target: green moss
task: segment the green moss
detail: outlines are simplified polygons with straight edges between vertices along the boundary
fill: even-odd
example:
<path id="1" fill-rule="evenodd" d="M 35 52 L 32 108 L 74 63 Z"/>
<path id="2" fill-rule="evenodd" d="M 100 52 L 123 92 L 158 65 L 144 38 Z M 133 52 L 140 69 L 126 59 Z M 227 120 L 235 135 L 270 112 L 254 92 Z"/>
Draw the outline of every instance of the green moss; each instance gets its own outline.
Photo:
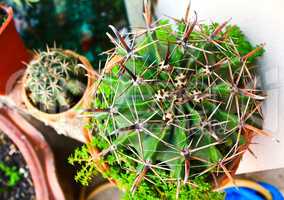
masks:
<path id="1" fill-rule="evenodd" d="M 124 162 L 118 165 L 114 162 L 116 158 L 112 155 L 109 155 L 105 161 L 110 167 L 109 170 L 102 174 L 105 178 L 110 178 L 116 180 L 117 186 L 124 190 L 123 199 L 126 200 L 175 200 L 178 194 L 178 199 L 183 200 L 196 200 L 205 199 L 224 200 L 224 193 L 220 192 L 214 192 L 211 185 L 207 182 L 205 178 L 201 176 L 194 179 L 190 185 L 188 184 L 184 185 L 181 180 L 181 184 L 178 189 L 177 183 L 165 183 L 161 181 L 161 179 L 154 174 L 150 174 L 149 177 L 155 184 L 155 185 L 145 180 L 142 181 L 134 195 L 130 192 L 131 187 L 134 180 L 136 176 L 128 171 L 122 170 L 129 168 L 133 163 Z M 91 160 L 91 156 L 88 152 L 86 144 L 80 148 L 76 149 L 72 156 L 68 158 L 70 164 L 75 165 L 79 164 L 81 168 L 77 173 L 75 180 L 85 186 L 87 186 L 98 172 Z M 107 149 L 108 145 L 104 141 L 97 137 L 94 137 L 92 145 L 94 147 Z M 163 176 L 163 171 L 159 174 Z"/>
<path id="2" fill-rule="evenodd" d="M 21 180 L 21 176 L 19 170 L 14 166 L 7 166 L 4 162 L 0 162 L 0 171 L 2 171 L 4 173 L 5 177 L 0 177 L 1 180 L 4 181 L 6 181 L 3 179 L 7 179 L 7 186 L 9 187 L 13 187 Z"/>

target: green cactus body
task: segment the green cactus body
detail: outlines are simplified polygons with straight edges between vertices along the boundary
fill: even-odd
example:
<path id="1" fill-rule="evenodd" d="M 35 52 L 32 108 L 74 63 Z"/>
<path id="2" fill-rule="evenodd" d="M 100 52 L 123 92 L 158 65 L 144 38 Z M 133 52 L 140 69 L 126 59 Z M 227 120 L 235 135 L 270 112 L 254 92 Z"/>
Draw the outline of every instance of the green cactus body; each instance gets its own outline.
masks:
<path id="1" fill-rule="evenodd" d="M 174 197 L 182 199 L 181 189 L 193 184 L 197 177 L 205 176 L 207 181 L 212 182 L 225 174 L 230 178 L 229 171 L 229 166 L 240 153 L 240 147 L 247 142 L 244 136 L 245 124 L 251 124 L 261 129 L 261 124 L 255 125 L 255 119 L 260 118 L 259 106 L 264 98 L 262 92 L 257 89 L 254 66 L 256 57 L 261 55 L 263 51 L 261 47 L 254 48 L 246 39 L 238 27 L 225 24 L 213 24 L 209 25 L 180 21 L 175 25 L 170 24 L 168 20 L 162 20 L 156 26 L 152 25 L 144 32 L 143 36 L 134 34 L 133 38 L 144 37 L 134 45 L 128 44 L 122 36 L 111 26 L 117 38 L 109 36 L 116 47 L 110 56 L 119 56 L 123 58 L 109 73 L 103 73 L 97 87 L 92 107 L 86 114 L 93 116 L 89 128 L 94 131 L 94 141 L 93 145 L 101 150 L 100 159 L 110 165 L 110 171 L 104 175 L 114 179 L 131 194 L 141 195 L 144 189 L 148 187 L 149 192 L 158 199 L 174 199 L 170 194 L 170 186 L 174 187 L 175 193 Z M 84 180 L 83 175 L 79 173 L 77 180 Z M 76 157 L 70 157 L 70 163 L 76 162 Z M 82 159 L 82 163 L 88 163 L 93 159 L 88 160 Z"/>
<path id="2" fill-rule="evenodd" d="M 35 57 L 28 65 L 27 72 L 27 79 L 25 85 L 26 91 L 31 102 L 35 106 L 42 111 L 48 113 L 57 113 L 65 111 L 75 105 L 82 97 L 87 85 L 87 79 L 86 75 L 87 73 L 85 68 L 78 59 L 70 55 L 66 55 L 64 51 L 59 49 L 47 49 L 47 52 L 39 52 Z"/>

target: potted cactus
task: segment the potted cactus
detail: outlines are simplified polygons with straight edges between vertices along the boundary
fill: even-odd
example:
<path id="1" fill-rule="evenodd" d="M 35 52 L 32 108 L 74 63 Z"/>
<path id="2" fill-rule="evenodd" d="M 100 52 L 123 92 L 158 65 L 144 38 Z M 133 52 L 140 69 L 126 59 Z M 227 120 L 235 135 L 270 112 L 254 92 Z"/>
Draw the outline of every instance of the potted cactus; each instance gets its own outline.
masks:
<path id="1" fill-rule="evenodd" d="M 16 30 L 15 25 L 13 19 L 13 11 L 11 7 L 3 6 L 5 5 L 0 4 L 0 45 L 1 43 L 0 50 L 1 59 L 0 66 L 0 95 L 7 93 L 6 88 L 6 84 L 10 77 L 16 72 L 25 67 L 23 62 L 29 62 L 30 56 L 21 39 L 17 31 Z"/>
<path id="2" fill-rule="evenodd" d="M 88 94 L 93 81 L 96 75 L 87 59 L 69 50 L 55 49 L 51 49 L 47 48 L 47 51 L 43 51 L 35 54 L 34 59 L 27 65 L 27 69 L 23 78 L 23 98 L 28 111 L 37 118 L 52 126 L 59 131 L 59 133 L 67 134 L 72 137 L 79 140 L 83 140 L 80 128 L 80 121 L 76 117 L 81 108 L 88 102 Z M 67 124 L 68 120 L 72 120 Z M 70 128 L 73 124 L 74 128 Z"/>
<path id="3" fill-rule="evenodd" d="M 135 32 L 128 42 L 113 26 L 109 26 L 116 36 L 108 35 L 115 47 L 110 53 L 110 58 L 105 70 L 95 85 L 93 102 L 85 112 L 88 123 L 84 131 L 88 141 L 87 145 L 77 150 L 69 159 L 70 164 L 80 163 L 83 167 L 74 178 L 84 184 L 88 184 L 94 174 L 98 171 L 111 181 L 119 186 L 125 193 L 125 199 L 224 199 L 223 193 L 213 193 L 212 188 L 217 188 L 229 181 L 233 181 L 233 177 L 243 154 L 248 148 L 254 134 L 267 135 L 262 129 L 262 118 L 260 106 L 265 97 L 257 82 L 255 68 L 256 58 L 262 55 L 263 51 L 262 45 L 254 47 L 249 42 L 237 26 L 229 25 L 229 21 L 221 24 L 214 23 L 210 24 L 199 23 L 196 12 L 192 21 L 188 19 L 189 9 L 182 20 L 176 20 L 176 24 L 171 24 L 166 18 L 152 24 L 149 6 L 145 4 L 146 29 Z"/>

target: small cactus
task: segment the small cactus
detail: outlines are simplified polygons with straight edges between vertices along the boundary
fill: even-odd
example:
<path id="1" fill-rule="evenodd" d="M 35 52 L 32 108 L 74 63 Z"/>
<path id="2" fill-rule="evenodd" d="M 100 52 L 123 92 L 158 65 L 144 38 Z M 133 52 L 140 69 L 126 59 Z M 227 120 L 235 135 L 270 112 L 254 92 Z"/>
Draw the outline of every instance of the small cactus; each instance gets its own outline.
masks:
<path id="1" fill-rule="evenodd" d="M 191 22 L 186 16 L 183 20 L 176 20 L 176 24 L 171 24 L 167 19 L 152 23 L 149 13 L 149 6 L 145 5 L 146 29 L 129 35 L 128 41 L 112 26 L 110 26 L 115 36 L 107 34 L 116 47 L 110 52 L 110 58 L 119 57 L 118 61 L 112 70 L 106 69 L 98 81 L 92 107 L 86 111 L 86 115 L 92 118 L 88 128 L 93 131 L 94 142 L 88 145 L 89 149 L 89 159 L 85 153 L 83 157 L 78 153 L 70 160 L 73 164 L 77 160 L 80 164 L 87 163 L 83 170 L 90 169 L 91 163 L 101 169 L 101 162 L 108 164 L 110 169 L 103 174 L 108 178 L 113 179 L 129 193 L 133 195 L 141 193 L 146 184 L 149 190 L 153 192 L 150 196 L 160 199 L 174 199 L 167 195 L 167 188 L 174 183 L 176 194 L 175 198 L 179 199 L 182 188 L 192 184 L 197 177 L 205 176 L 207 181 L 212 183 L 217 182 L 218 178 L 224 175 L 231 179 L 230 166 L 234 160 L 243 153 L 242 145 L 247 145 L 246 134 L 253 132 L 261 134 L 265 132 L 260 130 L 262 122 L 260 108 L 261 103 L 264 99 L 263 93 L 258 87 L 255 71 L 255 59 L 263 53 L 262 46 L 254 47 L 250 44 L 237 26 L 229 25 L 228 21 L 222 24 L 214 23 L 210 25 L 199 23 L 196 14 Z M 77 175 L 77 180 L 87 180 L 83 172 Z M 101 153 L 95 155 L 92 148 L 98 148 Z"/>
<path id="2" fill-rule="evenodd" d="M 65 111 L 75 105 L 81 98 L 86 88 L 87 84 L 86 70 L 83 64 L 76 58 L 71 55 L 67 55 L 63 50 L 59 49 L 51 49 L 47 48 L 47 51 L 43 51 L 36 54 L 35 59 L 30 62 L 27 67 L 27 73 L 25 85 L 26 92 L 31 103 L 39 109 L 44 112 L 49 113 L 57 113 Z"/>

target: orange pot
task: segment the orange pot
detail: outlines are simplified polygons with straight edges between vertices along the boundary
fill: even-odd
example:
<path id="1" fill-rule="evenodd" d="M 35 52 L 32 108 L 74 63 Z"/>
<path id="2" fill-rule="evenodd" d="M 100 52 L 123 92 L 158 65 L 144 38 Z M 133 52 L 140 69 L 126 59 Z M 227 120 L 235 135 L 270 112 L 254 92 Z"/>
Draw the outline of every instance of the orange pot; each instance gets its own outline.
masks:
<path id="1" fill-rule="evenodd" d="M 16 145 L 23 156 L 28 166 L 30 171 L 37 200 L 65 200 L 63 192 L 60 186 L 56 175 L 55 164 L 54 158 L 52 152 L 47 143 L 40 132 L 39 132 L 32 126 L 21 116 L 17 113 L 9 108 L 0 108 L 0 128 L 4 134 L 6 134 L 13 142 Z"/>
<path id="2" fill-rule="evenodd" d="M 6 20 L 0 28 L 0 95 L 8 94 L 6 93 L 10 92 L 6 90 L 8 81 L 11 76 L 18 71 L 26 67 L 24 63 L 29 61 L 31 57 L 24 45 L 23 41 L 21 40 L 20 36 L 16 30 L 13 18 L 13 11 L 11 7 L 7 7 L 3 5 L 0 5 L 0 11 L 4 12 L 7 16 Z"/>

